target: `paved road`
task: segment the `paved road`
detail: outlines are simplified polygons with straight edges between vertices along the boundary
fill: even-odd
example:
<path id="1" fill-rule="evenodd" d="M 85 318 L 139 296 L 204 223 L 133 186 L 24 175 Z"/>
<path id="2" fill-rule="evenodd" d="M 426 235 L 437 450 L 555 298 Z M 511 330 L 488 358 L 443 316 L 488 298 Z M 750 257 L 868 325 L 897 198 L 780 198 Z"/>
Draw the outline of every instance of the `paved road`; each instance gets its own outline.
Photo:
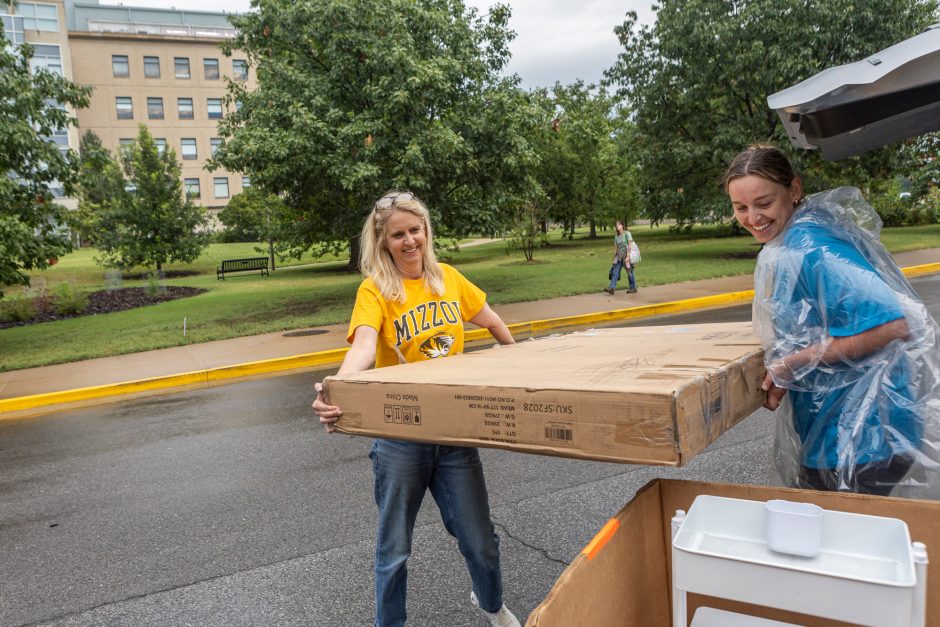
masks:
<path id="1" fill-rule="evenodd" d="M 0 625 L 278 625 L 355 626 L 372 624 L 371 568 L 375 522 L 367 438 L 323 434 L 309 411 L 310 384 L 328 371 L 256 381 L 0 424 Z M 502 538 L 507 603 L 522 619 L 543 599 L 561 571 L 598 529 L 650 479 L 660 477 L 766 484 L 772 415 L 761 410 L 733 428 L 683 469 L 587 462 L 482 449 L 495 520 Z M 469 581 L 454 542 L 445 532 L 430 498 L 420 513 L 410 573 L 410 625 L 462 626 L 487 624 L 469 604 Z M 658 319 L 656 325 L 749 319 L 748 306 Z M 914 281 L 940 319 L 940 275 Z"/>

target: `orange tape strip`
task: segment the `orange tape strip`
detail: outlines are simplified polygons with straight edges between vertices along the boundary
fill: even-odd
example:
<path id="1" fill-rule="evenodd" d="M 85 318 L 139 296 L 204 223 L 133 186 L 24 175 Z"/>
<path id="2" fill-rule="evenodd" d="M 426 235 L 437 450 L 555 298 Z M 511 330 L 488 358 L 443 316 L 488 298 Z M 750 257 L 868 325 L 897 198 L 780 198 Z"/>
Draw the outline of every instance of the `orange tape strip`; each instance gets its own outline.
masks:
<path id="1" fill-rule="evenodd" d="M 620 522 L 615 519 L 610 519 L 604 526 L 585 547 L 581 553 L 586 556 L 589 561 L 593 559 L 598 552 L 604 547 L 618 530 L 620 526 Z"/>

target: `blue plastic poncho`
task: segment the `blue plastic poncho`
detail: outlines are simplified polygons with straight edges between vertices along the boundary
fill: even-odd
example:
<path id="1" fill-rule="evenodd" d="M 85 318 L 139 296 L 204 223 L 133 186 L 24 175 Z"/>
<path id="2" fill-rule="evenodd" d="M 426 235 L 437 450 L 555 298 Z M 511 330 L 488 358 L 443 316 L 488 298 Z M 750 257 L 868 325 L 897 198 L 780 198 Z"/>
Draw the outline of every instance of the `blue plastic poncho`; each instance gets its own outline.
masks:
<path id="1" fill-rule="evenodd" d="M 882 221 L 856 188 L 843 187 L 809 196 L 799 205 L 781 233 L 761 249 L 755 273 L 754 325 L 765 349 L 765 361 L 776 385 L 788 391 L 778 411 L 774 463 L 786 485 L 820 488 L 820 480 L 828 490 L 870 491 L 860 485 L 876 482 L 884 489 L 873 493 L 937 498 L 933 480 L 940 463 L 940 359 L 937 324 L 878 238 Z M 848 338 L 896 321 L 905 322 L 908 334 L 868 354 L 852 356 L 831 349 L 836 338 Z M 785 359 L 800 352 L 800 359 Z"/>

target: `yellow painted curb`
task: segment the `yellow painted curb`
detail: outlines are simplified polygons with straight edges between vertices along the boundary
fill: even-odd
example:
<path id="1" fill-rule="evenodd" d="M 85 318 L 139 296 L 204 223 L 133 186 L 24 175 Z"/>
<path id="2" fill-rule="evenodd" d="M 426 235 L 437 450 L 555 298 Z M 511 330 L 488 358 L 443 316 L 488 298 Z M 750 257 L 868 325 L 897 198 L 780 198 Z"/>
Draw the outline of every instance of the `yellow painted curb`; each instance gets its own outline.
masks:
<path id="1" fill-rule="evenodd" d="M 5 399 L 0 399 L 0 415 L 39 407 L 195 385 L 207 387 L 216 382 L 269 373 L 338 364 L 346 354 L 348 347 L 319 352 L 266 360 L 160 377 Z M 555 329 L 604 323 L 635 318 L 679 313 L 702 308 L 725 306 L 747 302 L 753 299 L 753 290 L 742 291 L 628 308 L 512 324 L 508 327 L 514 335 L 534 335 Z M 906 277 L 940 272 L 940 262 L 903 268 Z M 486 329 L 475 329 L 466 332 L 465 341 L 483 340 L 491 337 Z"/>
<path id="2" fill-rule="evenodd" d="M 916 276 L 933 273 L 940 272 L 940 263 L 931 263 L 903 268 L 902 271 L 908 277 Z"/>

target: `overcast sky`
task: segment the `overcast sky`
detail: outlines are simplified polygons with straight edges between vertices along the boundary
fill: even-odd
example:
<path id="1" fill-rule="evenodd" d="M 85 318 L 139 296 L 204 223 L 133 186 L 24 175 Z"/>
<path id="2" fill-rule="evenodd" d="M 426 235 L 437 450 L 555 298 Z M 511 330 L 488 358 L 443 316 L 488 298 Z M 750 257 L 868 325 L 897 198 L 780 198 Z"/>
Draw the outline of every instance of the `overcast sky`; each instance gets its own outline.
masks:
<path id="1" fill-rule="evenodd" d="M 613 31 L 614 26 L 623 22 L 626 12 L 631 9 L 636 11 L 642 23 L 652 23 L 651 0 L 508 0 L 512 10 L 510 26 L 518 34 L 511 46 L 512 58 L 508 71 L 520 74 L 524 87 L 551 86 L 556 82 L 569 83 L 579 78 L 589 83 L 597 83 L 602 77 L 602 72 L 613 64 L 620 48 Z M 250 0 L 121 0 L 125 6 L 170 7 L 191 10 L 242 12 L 249 10 Z M 465 0 L 466 4 L 477 7 L 483 15 L 496 0 Z M 118 4 L 117 0 L 100 0 L 101 4 Z"/>

